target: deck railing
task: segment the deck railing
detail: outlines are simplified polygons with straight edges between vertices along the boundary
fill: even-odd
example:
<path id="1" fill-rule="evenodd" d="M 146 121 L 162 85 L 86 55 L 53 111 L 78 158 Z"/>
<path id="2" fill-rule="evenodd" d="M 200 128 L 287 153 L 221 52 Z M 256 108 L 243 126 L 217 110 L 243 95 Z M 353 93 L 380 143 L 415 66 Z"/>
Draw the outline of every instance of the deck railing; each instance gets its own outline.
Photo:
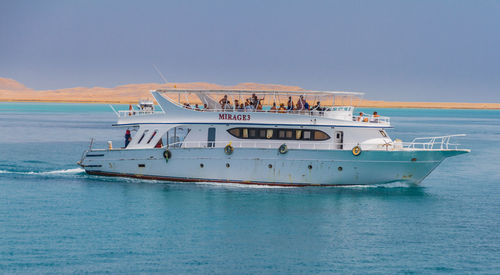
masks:
<path id="1" fill-rule="evenodd" d="M 457 135 L 452 135 L 432 137 L 427 137 L 415 138 L 412 142 L 408 143 L 403 143 L 404 148 L 411 149 L 436 150 L 458 149 L 459 144 L 449 143 L 453 137 L 457 137 L 466 136 L 465 134 L 455 134 Z"/>
<path id="2" fill-rule="evenodd" d="M 376 116 L 353 116 L 353 121 L 356 121 L 364 123 L 378 123 L 389 124 L 390 122 L 390 117 L 382 116 L 374 117 Z"/>
<path id="3" fill-rule="evenodd" d="M 194 111 L 205 112 L 224 112 L 247 113 L 272 113 L 283 114 L 302 115 L 306 115 L 318 117 L 323 117 L 327 114 L 331 112 L 352 112 L 353 108 L 352 106 L 342 106 L 326 107 L 321 109 L 311 110 L 273 110 L 267 109 L 263 110 L 245 109 L 235 109 L 231 108 L 221 109 L 207 109 L 191 108 L 178 104 L 179 107 Z M 144 115 L 161 114 L 165 112 L 161 111 L 141 110 L 125 110 L 117 111 L 111 106 L 113 110 L 119 118 L 123 118 L 133 116 Z M 373 124 L 373 123 L 378 124 L 390 124 L 390 117 L 379 117 L 365 116 L 361 117 L 357 116 L 353 116 L 353 121 L 356 121 Z"/>
<path id="4" fill-rule="evenodd" d="M 164 113 L 163 111 L 159 111 L 141 110 L 129 110 L 125 111 L 117 111 L 116 113 L 118 117 L 127 117 L 131 116 L 144 115 L 159 114 Z"/>
<path id="5" fill-rule="evenodd" d="M 286 144 L 289 149 L 331 150 L 345 149 L 350 150 L 354 147 L 359 145 L 362 149 L 386 151 L 403 150 L 438 150 L 459 149 L 459 144 L 453 144 L 449 142 L 452 137 L 466 136 L 463 133 L 458 135 L 454 135 L 435 137 L 416 138 L 411 142 L 403 142 L 393 141 L 388 143 L 382 144 L 344 143 L 324 142 L 299 142 L 291 140 L 272 141 L 268 140 L 253 140 L 231 141 L 182 141 L 170 144 L 165 147 L 184 148 L 220 148 L 229 145 L 235 148 L 260 148 L 264 149 L 279 148 L 282 144 Z"/>
<path id="6" fill-rule="evenodd" d="M 288 142 L 284 140 L 282 141 L 268 141 L 264 140 L 260 141 L 257 140 L 253 141 L 246 140 L 242 141 L 190 141 L 178 142 L 170 144 L 166 147 L 183 148 L 221 148 L 230 145 L 235 148 L 258 148 L 265 149 L 278 148 L 285 143 L 288 149 L 302 149 L 323 150 L 327 150 L 340 149 L 343 144 L 320 142 Z"/>

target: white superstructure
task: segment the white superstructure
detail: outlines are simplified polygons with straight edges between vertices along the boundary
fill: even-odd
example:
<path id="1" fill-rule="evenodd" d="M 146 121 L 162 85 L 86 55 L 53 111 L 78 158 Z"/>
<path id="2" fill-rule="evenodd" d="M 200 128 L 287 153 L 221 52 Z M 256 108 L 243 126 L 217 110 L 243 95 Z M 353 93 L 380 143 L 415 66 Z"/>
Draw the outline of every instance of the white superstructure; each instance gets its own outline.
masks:
<path id="1" fill-rule="evenodd" d="M 113 126 L 124 127 L 132 130 L 131 140 L 125 148 L 90 149 L 84 153 L 79 164 L 90 174 L 113 176 L 121 176 L 174 181 L 205 181 L 292 186 L 377 184 L 398 181 L 419 183 L 447 157 L 469 152 L 449 143 L 452 136 L 417 139 L 410 143 L 404 143 L 390 138 L 384 129 L 391 127 L 389 118 L 371 114 L 355 114 L 353 105 L 360 101 L 362 93 L 318 91 L 254 91 L 232 90 L 175 90 L 151 91 L 162 111 L 155 111 L 151 101 L 138 105 L 148 107 L 116 112 L 119 121 Z"/>

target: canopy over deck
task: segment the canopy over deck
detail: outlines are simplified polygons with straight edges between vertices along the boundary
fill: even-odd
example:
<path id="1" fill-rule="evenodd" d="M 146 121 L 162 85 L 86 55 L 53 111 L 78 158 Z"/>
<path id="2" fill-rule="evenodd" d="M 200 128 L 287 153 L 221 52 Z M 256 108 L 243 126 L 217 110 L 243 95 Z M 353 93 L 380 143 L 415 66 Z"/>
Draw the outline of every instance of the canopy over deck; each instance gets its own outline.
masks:
<path id="1" fill-rule="evenodd" d="M 254 95 L 258 97 L 260 101 L 263 105 L 272 106 L 275 102 L 278 108 L 282 104 L 287 105 L 289 99 L 296 103 L 301 96 L 312 106 L 320 101 L 322 106 L 357 106 L 361 101 L 364 93 L 358 92 L 330 91 L 317 91 L 313 90 L 295 91 L 273 90 L 247 90 L 221 89 L 217 90 L 209 89 L 162 89 L 156 91 L 167 97 L 172 101 L 176 102 L 183 105 L 188 104 L 206 104 L 211 108 L 220 109 L 218 102 L 225 96 L 233 105 L 237 100 L 239 104 L 244 103 L 246 99 Z"/>
<path id="2" fill-rule="evenodd" d="M 280 94 L 308 95 L 325 95 L 348 96 L 353 96 L 362 97 L 365 93 L 357 92 L 333 91 L 320 91 L 312 90 L 296 91 L 274 90 L 246 90 L 220 89 L 216 90 L 212 89 L 161 89 L 155 91 L 159 92 L 166 93 L 195 93 L 199 92 L 206 93 L 215 93 L 236 94 L 245 94 L 249 95 L 253 94 L 266 95 Z"/>

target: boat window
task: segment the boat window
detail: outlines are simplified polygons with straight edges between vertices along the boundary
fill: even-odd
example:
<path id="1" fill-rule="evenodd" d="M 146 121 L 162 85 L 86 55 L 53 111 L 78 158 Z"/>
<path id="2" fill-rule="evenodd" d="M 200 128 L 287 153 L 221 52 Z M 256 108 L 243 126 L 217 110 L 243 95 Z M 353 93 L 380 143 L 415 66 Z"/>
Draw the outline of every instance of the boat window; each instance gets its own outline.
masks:
<path id="1" fill-rule="evenodd" d="M 329 136 L 325 133 L 321 131 L 314 131 L 314 140 L 325 140 L 329 139 Z"/>
<path id="2" fill-rule="evenodd" d="M 300 140 L 302 136 L 302 130 L 296 130 L 295 133 L 295 139 Z"/>
<path id="3" fill-rule="evenodd" d="M 303 139 L 308 140 L 312 139 L 311 138 L 311 131 L 304 131 Z"/>
<path id="4" fill-rule="evenodd" d="M 240 128 L 232 128 L 234 129 L 230 129 L 229 132 L 231 134 L 234 136 L 235 136 L 239 137 L 240 135 Z"/>
<path id="5" fill-rule="evenodd" d="M 190 128 L 182 127 L 173 127 L 168 130 L 163 136 L 166 137 L 166 144 L 173 147 L 178 148 L 176 147 L 181 147 L 184 140 L 188 135 L 191 131 L 191 129 Z"/>
<path id="6" fill-rule="evenodd" d="M 137 144 L 141 143 L 141 142 L 145 136 L 147 132 L 148 134 L 149 130 L 144 130 L 144 131 L 141 137 L 137 143 Z"/>
<path id="7" fill-rule="evenodd" d="M 256 134 L 257 130 L 255 129 L 249 129 L 249 138 L 256 138 L 257 136 Z"/>
<path id="8" fill-rule="evenodd" d="M 285 139 L 285 130 L 278 130 L 278 138 L 281 139 Z"/>
<path id="9" fill-rule="evenodd" d="M 381 130 L 379 131 L 383 137 L 387 137 L 387 135 L 384 130 Z"/>
<path id="10" fill-rule="evenodd" d="M 259 132 L 259 138 L 262 139 L 266 138 L 266 129 L 260 129 Z"/>
<path id="11" fill-rule="evenodd" d="M 331 139 L 327 133 L 319 130 L 312 130 L 290 129 L 281 129 L 257 128 L 234 128 L 226 130 L 232 135 L 237 138 L 250 139 L 268 139 L 291 140 L 315 140 L 319 141 Z"/>
<path id="12" fill-rule="evenodd" d="M 150 143 L 153 138 L 154 138 L 158 131 L 159 130 L 154 130 L 153 134 L 152 134 L 147 143 L 148 145 Z"/>
<path id="13" fill-rule="evenodd" d="M 272 129 L 267 129 L 266 139 L 267 137 L 267 139 L 271 139 L 273 136 L 273 134 L 274 130 Z"/>

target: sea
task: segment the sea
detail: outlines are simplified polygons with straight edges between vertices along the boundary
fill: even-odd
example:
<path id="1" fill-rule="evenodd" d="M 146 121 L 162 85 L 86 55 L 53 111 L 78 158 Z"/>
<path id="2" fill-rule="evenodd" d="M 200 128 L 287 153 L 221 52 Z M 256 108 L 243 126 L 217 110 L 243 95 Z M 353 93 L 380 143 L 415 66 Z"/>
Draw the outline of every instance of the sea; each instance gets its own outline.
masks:
<path id="1" fill-rule="evenodd" d="M 275 274 L 317 273 L 382 274 L 399 273 L 422 274 L 444 273 L 467 274 L 500 274 L 500 110 L 377 109 L 379 114 L 390 117 L 394 128 L 387 131 L 391 137 L 409 141 L 416 137 L 439 136 L 451 134 L 467 134 L 454 140 L 472 153 L 447 159 L 419 185 L 397 183 L 386 185 L 315 188 L 260 187 L 206 183 L 179 183 L 86 175 L 76 163 L 93 137 L 96 141 L 93 146 L 106 148 L 108 139 L 117 147 L 123 143 L 124 129 L 111 127 L 117 118 L 108 105 L 99 104 L 0 103 L 0 273 L 132 273 Z M 371 114 L 376 109 L 360 109 Z"/>

